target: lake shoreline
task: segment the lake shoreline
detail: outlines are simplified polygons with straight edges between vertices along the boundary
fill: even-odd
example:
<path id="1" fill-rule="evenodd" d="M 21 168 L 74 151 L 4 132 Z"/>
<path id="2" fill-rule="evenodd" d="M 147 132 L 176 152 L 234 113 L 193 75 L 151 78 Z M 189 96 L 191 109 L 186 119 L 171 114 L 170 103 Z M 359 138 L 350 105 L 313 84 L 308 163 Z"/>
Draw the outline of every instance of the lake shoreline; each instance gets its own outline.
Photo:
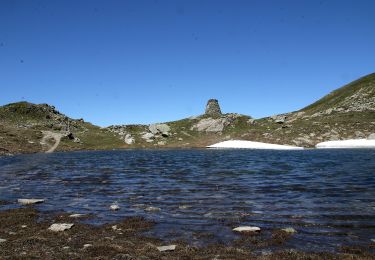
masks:
<path id="1" fill-rule="evenodd" d="M 195 247 L 190 245 L 185 241 L 164 241 L 141 234 L 152 228 L 156 223 L 140 217 L 128 217 L 114 223 L 106 224 L 98 226 L 82 223 L 82 218 L 72 218 L 66 213 L 53 214 L 40 212 L 31 207 L 22 207 L 24 208 L 11 209 L 0 211 L 0 238 L 4 240 L 0 244 L 0 256 L 6 258 L 15 258 L 19 257 L 30 258 L 61 259 L 90 259 L 99 257 L 101 259 L 225 259 L 320 259 L 375 259 L 375 254 L 370 251 L 375 245 L 371 243 L 368 248 L 360 247 L 342 247 L 338 249 L 338 253 L 322 252 L 304 252 L 285 249 L 274 252 L 270 250 L 287 242 L 290 235 L 282 232 L 274 232 L 270 238 L 264 239 L 260 234 L 245 234 L 239 239 L 228 245 L 220 244 L 214 244 L 202 247 Z M 74 224 L 69 230 L 54 232 L 48 229 L 52 223 L 70 223 Z M 176 250 L 165 252 L 160 252 L 157 247 L 171 244 L 176 245 Z M 259 253 L 261 248 L 264 253 Z"/>

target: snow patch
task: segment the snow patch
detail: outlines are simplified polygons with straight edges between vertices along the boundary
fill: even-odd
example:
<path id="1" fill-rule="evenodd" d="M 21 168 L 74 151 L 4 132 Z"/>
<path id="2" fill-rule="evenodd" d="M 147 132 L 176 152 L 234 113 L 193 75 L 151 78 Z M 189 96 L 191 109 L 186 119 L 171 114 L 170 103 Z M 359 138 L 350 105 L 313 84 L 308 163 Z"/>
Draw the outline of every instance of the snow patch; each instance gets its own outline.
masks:
<path id="1" fill-rule="evenodd" d="M 266 143 L 250 141 L 238 140 L 228 140 L 230 141 L 225 141 L 208 146 L 206 147 L 209 148 L 221 148 L 242 149 L 264 149 L 283 150 L 298 150 L 305 149 L 302 147 L 292 146 Z"/>
<path id="2" fill-rule="evenodd" d="M 375 148 L 375 140 L 363 139 L 349 139 L 347 140 L 329 141 L 323 142 L 316 144 L 316 148 L 320 149 L 324 149 L 345 148 Z"/>

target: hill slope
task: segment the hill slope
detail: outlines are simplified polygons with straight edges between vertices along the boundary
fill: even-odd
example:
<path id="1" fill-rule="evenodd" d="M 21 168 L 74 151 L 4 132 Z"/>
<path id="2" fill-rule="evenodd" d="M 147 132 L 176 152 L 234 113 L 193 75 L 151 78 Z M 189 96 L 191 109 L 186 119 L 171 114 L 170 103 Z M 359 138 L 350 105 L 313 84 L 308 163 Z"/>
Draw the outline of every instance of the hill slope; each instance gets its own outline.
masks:
<path id="1" fill-rule="evenodd" d="M 334 91 L 316 102 L 298 111 L 259 119 L 253 119 L 249 116 L 232 113 L 222 114 L 217 100 L 209 100 L 204 114 L 198 116 L 175 121 L 149 125 L 116 125 L 105 128 L 101 128 L 86 122 L 82 119 L 72 119 L 61 113 L 52 106 L 45 104 L 38 105 L 25 102 L 13 103 L 0 107 L 0 154 L 8 154 L 38 152 L 45 152 L 54 144 L 54 140 L 44 141 L 47 132 L 64 136 L 56 151 L 103 149 L 136 148 L 159 148 L 164 147 L 173 148 L 204 147 L 224 140 L 237 139 L 311 147 L 321 141 L 358 138 L 364 138 L 375 132 L 375 74 L 371 74 Z"/>
<path id="2" fill-rule="evenodd" d="M 346 112 L 355 111 L 359 112 L 366 111 L 375 111 L 375 72 L 350 83 L 336 90 L 325 96 L 316 102 L 308 106 L 301 110 L 307 113 L 311 113 L 322 112 L 332 108 L 332 111 Z"/>

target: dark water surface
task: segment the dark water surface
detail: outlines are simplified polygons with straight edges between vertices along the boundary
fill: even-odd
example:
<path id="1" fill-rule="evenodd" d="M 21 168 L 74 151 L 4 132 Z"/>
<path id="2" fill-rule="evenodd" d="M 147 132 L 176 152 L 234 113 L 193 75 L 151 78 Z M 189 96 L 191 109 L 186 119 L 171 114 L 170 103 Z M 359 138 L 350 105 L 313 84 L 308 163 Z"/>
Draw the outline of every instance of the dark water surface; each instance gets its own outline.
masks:
<path id="1" fill-rule="evenodd" d="M 180 238 L 186 239 L 193 244 L 212 242 L 229 242 L 238 237 L 230 230 L 237 225 L 255 225 L 265 230 L 293 227 L 298 231 L 288 243 L 286 247 L 312 251 L 332 251 L 340 245 L 368 245 L 375 234 L 375 150 L 316 150 L 294 151 L 220 150 L 127 150 L 120 151 L 80 152 L 27 155 L 0 158 L 0 199 L 15 203 L 1 208 L 17 207 L 15 202 L 19 198 L 44 198 L 48 200 L 36 207 L 43 211 L 61 211 L 94 214 L 96 218 L 89 220 L 96 224 L 118 220 L 125 216 L 142 215 L 159 223 L 149 234 L 168 240 Z M 116 203 L 122 208 L 115 212 L 108 210 L 111 203 Z M 146 210 L 150 206 L 160 208 L 158 212 L 150 212 Z M 201 232 L 214 234 L 204 236 Z"/>

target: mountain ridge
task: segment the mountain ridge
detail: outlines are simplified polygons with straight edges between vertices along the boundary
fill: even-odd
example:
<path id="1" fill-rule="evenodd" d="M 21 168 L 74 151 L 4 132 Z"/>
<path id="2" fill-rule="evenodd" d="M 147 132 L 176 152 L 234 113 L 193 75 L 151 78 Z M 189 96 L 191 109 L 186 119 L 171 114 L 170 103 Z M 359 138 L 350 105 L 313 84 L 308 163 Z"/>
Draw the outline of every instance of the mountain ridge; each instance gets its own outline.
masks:
<path id="1" fill-rule="evenodd" d="M 375 72 L 335 90 L 313 103 L 297 111 L 256 119 L 250 116 L 233 113 L 222 113 L 218 101 L 214 99 L 208 101 L 205 114 L 197 116 L 168 122 L 146 125 L 148 124 L 115 125 L 104 127 L 96 126 L 81 119 L 73 119 L 60 112 L 53 106 L 46 104 L 33 104 L 25 101 L 8 104 L 0 107 L 0 154 L 11 154 L 37 152 L 43 152 L 53 145 L 53 140 L 42 142 L 44 132 L 60 133 L 63 137 L 56 151 L 110 149 L 133 148 L 197 148 L 227 140 L 235 139 L 256 141 L 279 144 L 285 144 L 312 147 L 317 143 L 322 141 L 355 138 L 362 138 L 375 132 Z"/>

